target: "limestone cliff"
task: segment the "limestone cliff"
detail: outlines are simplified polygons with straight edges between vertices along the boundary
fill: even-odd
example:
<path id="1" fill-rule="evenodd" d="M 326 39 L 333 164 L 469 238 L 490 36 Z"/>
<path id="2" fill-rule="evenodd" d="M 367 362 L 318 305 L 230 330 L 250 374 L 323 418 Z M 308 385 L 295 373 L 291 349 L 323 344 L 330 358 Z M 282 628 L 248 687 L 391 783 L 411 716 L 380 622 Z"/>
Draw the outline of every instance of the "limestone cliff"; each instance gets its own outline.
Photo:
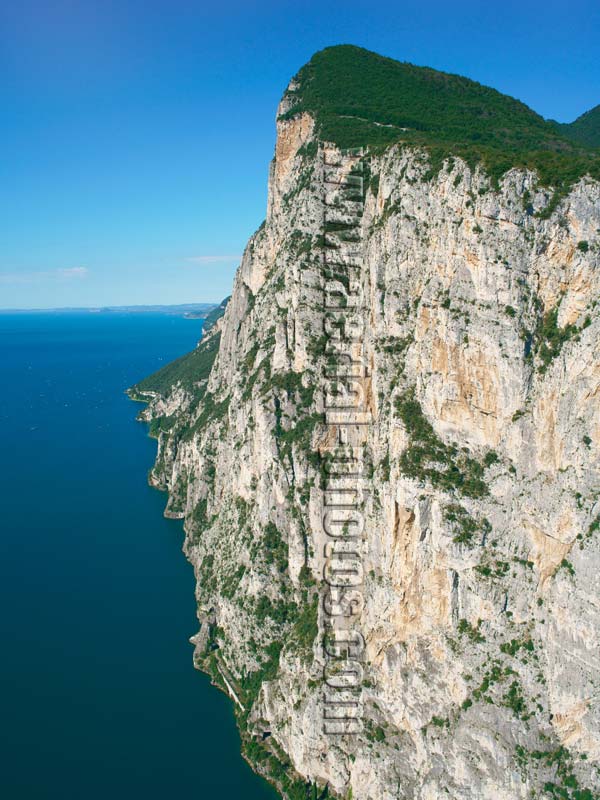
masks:
<path id="1" fill-rule="evenodd" d="M 584 174 L 558 193 L 532 169 L 510 167 L 495 180 L 484 164 L 455 153 L 438 158 L 425 144 L 401 141 L 359 154 L 344 154 L 323 139 L 316 116 L 297 103 L 293 81 L 279 107 L 277 147 L 270 174 L 267 218 L 247 245 L 225 313 L 192 356 L 167 375 L 133 388 L 132 393 L 150 402 L 142 414 L 158 437 L 158 455 L 150 482 L 169 493 L 167 514 L 185 519 L 185 553 L 195 568 L 200 631 L 196 638 L 195 663 L 233 698 L 247 758 L 290 798 L 305 798 L 308 785 L 354 800 L 589 798 L 600 796 L 600 315 L 600 183 Z M 365 641 L 360 733 L 330 737 L 322 729 L 325 610 L 321 583 L 328 556 L 322 522 L 323 458 L 331 431 L 323 418 L 323 389 L 329 354 L 325 329 L 323 248 L 341 247 L 345 238 L 359 251 L 364 354 L 369 367 L 367 392 L 372 421 L 364 433 L 368 470 L 362 594 L 358 623 Z M 348 171 L 365 176 L 361 201 L 327 187 L 326 163 L 346 164 Z M 360 210 L 355 236 L 346 237 L 324 222 L 325 204 L 336 206 L 342 219 Z"/>

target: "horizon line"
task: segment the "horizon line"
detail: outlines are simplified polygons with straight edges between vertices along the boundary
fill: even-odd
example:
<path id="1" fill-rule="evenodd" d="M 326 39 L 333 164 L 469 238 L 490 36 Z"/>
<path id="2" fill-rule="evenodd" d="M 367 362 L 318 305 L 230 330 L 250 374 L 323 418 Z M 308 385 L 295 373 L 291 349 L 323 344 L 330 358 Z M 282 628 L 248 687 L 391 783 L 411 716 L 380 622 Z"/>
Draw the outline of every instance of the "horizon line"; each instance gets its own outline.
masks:
<path id="1" fill-rule="evenodd" d="M 183 303 L 136 303 L 116 305 L 67 306 L 22 307 L 4 307 L 0 308 L 0 314 L 5 313 L 13 313 L 18 312 L 25 313 L 48 312 L 73 311 L 80 311 L 97 312 L 127 309 L 168 308 L 187 308 L 192 309 L 200 307 L 219 306 L 222 300 L 216 301 L 203 301 Z"/>

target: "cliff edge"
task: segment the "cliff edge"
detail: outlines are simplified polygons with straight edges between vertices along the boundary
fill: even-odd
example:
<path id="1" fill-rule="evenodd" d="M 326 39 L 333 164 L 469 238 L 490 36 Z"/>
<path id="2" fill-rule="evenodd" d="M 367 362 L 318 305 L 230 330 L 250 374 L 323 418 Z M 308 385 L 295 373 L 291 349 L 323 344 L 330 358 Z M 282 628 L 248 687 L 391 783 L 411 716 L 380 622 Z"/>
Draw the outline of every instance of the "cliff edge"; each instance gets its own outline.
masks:
<path id="1" fill-rule="evenodd" d="M 276 153 L 270 170 L 267 218 L 247 244 L 228 304 L 196 350 L 130 390 L 149 404 L 143 413 L 159 443 L 151 483 L 169 493 L 166 514 L 185 519 L 185 553 L 195 568 L 200 632 L 195 638 L 195 663 L 233 698 L 246 758 L 290 799 L 328 795 L 359 800 L 515 800 L 536 797 L 587 800 L 600 796 L 600 318 L 600 182 L 598 152 L 572 141 L 521 103 L 464 78 L 401 64 L 346 45 L 321 52 L 291 81 L 278 111 Z M 363 641 L 360 681 L 351 685 L 360 700 L 360 726 L 334 736 L 325 732 L 323 704 L 332 684 L 327 669 L 331 600 L 325 580 L 334 555 L 322 511 L 330 500 L 326 463 L 341 425 L 327 416 L 332 370 L 344 333 L 331 322 L 358 297 L 352 311 L 361 396 L 370 424 L 352 429 L 350 445 L 360 443 L 366 466 L 361 476 L 360 599 L 350 610 Z M 329 304 L 332 281 L 341 300 Z"/>

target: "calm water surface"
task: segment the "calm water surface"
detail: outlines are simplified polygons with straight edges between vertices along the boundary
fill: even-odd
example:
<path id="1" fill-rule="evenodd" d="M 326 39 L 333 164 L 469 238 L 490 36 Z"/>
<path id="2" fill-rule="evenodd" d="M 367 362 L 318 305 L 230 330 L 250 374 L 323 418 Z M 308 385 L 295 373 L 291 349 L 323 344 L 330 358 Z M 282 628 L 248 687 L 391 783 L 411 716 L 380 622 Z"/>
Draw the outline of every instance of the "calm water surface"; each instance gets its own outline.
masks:
<path id="1" fill-rule="evenodd" d="M 155 800 L 164 799 L 274 800 L 276 796 L 242 761 L 230 702 L 192 667 L 192 649 L 187 639 L 196 631 L 193 571 L 181 553 L 182 525 L 162 518 L 165 496 L 147 487 L 146 474 L 152 463 L 156 445 L 134 418 L 140 407 L 126 398 L 123 390 L 169 360 L 191 349 L 200 335 L 200 321 L 159 315 L 0 315 L 0 349 L 2 376 L 0 399 L 2 521 L 0 525 L 1 679 L 2 693 L 0 796 L 9 800 Z"/>

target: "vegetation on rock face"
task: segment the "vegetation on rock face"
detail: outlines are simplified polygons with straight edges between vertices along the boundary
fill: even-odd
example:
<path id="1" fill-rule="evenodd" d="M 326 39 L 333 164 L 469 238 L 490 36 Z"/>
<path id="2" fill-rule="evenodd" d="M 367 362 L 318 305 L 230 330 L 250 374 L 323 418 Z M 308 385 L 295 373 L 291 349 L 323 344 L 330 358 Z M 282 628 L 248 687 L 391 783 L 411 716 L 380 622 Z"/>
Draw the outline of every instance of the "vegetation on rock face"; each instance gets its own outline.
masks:
<path id="1" fill-rule="evenodd" d="M 327 788 L 323 788 L 309 781 L 304 781 L 295 773 L 291 760 L 277 744 L 271 739 L 261 742 L 251 738 L 246 738 L 243 743 L 243 752 L 249 762 L 253 765 L 254 769 L 265 777 L 278 788 L 282 795 L 290 800 L 327 800 L 329 793 Z"/>
<path id="2" fill-rule="evenodd" d="M 546 120 L 518 100 L 464 77 L 393 60 L 352 45 L 341 45 L 319 51 L 297 74 L 295 87 L 287 93 L 292 106 L 283 117 L 292 117 L 305 110 L 315 117 L 320 137 L 343 148 L 366 146 L 377 149 L 399 142 L 427 147 L 433 164 L 440 165 L 445 157 L 451 154 L 461 155 L 468 163 L 483 162 L 490 175 L 496 179 L 512 166 L 536 170 L 543 184 L 563 189 L 585 174 L 600 178 L 600 153 L 583 146 L 596 142 L 596 136 L 574 136 L 573 131 L 587 130 L 588 124 L 581 117 L 568 133 L 555 123 Z"/>
<path id="3" fill-rule="evenodd" d="M 218 333 L 203 341 L 191 352 L 177 359 L 141 381 L 130 390 L 132 394 L 148 392 L 153 392 L 166 397 L 178 383 L 185 389 L 190 389 L 196 384 L 208 378 L 219 349 L 220 335 Z"/>
<path id="4" fill-rule="evenodd" d="M 544 796 L 558 800 L 598 800 L 599 795 L 587 788 L 581 787 L 575 773 L 575 766 L 573 756 L 565 747 L 561 746 L 554 750 L 528 750 L 521 745 L 516 745 L 516 761 L 523 773 L 535 768 L 539 771 L 545 773 L 550 778 L 544 784 Z"/>
<path id="5" fill-rule="evenodd" d="M 475 498 L 488 494 L 488 488 L 483 480 L 484 468 L 480 463 L 454 446 L 445 444 L 437 435 L 423 413 L 420 405 L 414 395 L 414 391 L 409 391 L 397 399 L 396 406 L 410 438 L 410 443 L 400 457 L 400 468 L 405 475 L 422 480 L 428 480 L 432 485 L 448 490 L 456 490 L 467 496 Z"/>
<path id="6" fill-rule="evenodd" d="M 178 384 L 183 388 L 189 390 L 199 383 L 208 379 L 219 349 L 220 341 L 220 332 L 207 337 L 206 335 L 224 314 L 230 298 L 228 296 L 204 318 L 202 329 L 205 337 L 194 350 L 176 359 L 130 388 L 130 393 L 133 397 L 146 392 L 154 392 L 166 398 Z"/>
<path id="7" fill-rule="evenodd" d="M 265 529 L 263 544 L 265 559 L 268 564 L 274 564 L 281 574 L 288 568 L 288 548 L 280 532 L 273 523 L 268 523 Z"/>
<path id="8" fill-rule="evenodd" d="M 485 641 L 485 639 L 479 631 L 480 620 L 476 627 L 471 624 L 464 618 L 459 620 L 458 630 L 461 635 L 466 635 L 473 643 L 481 643 Z"/>
<path id="9" fill-rule="evenodd" d="M 577 326 L 571 324 L 561 328 L 558 325 L 558 307 L 549 311 L 542 317 L 534 334 L 534 343 L 541 362 L 540 371 L 544 374 L 552 361 L 560 352 L 563 345 L 567 341 L 578 332 Z"/>
<path id="10" fill-rule="evenodd" d="M 175 419 L 173 417 L 159 416 L 152 419 L 149 426 L 149 436 L 153 438 L 159 438 L 159 434 L 162 432 L 167 432 L 172 428 L 175 423 Z"/>
<path id="11" fill-rule="evenodd" d="M 228 296 L 215 308 L 206 316 L 203 326 L 203 333 L 205 334 L 209 332 L 220 318 L 224 315 L 230 296 Z"/>
<path id="12" fill-rule="evenodd" d="M 456 543 L 469 545 L 474 544 L 474 537 L 478 534 L 479 540 L 491 531 L 491 525 L 487 519 L 476 518 L 472 516 L 461 506 L 457 504 L 451 504 L 444 509 L 444 514 L 445 520 L 449 523 L 454 533 L 453 540 Z"/>

